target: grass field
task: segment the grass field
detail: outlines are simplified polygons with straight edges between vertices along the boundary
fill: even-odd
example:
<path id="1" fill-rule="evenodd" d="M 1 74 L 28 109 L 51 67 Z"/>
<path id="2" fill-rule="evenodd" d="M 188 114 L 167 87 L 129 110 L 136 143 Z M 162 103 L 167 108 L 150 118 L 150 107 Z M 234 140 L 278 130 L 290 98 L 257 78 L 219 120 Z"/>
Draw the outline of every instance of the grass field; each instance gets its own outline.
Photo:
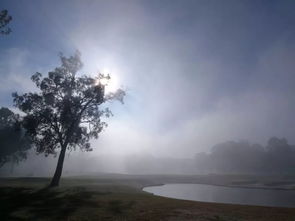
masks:
<path id="1" fill-rule="evenodd" d="M 0 178 L 0 220 L 173 220 L 220 221 L 242 221 L 249 220 L 274 221 L 295 220 L 295 209 L 287 208 L 278 208 L 211 203 L 206 203 L 172 199 L 157 196 L 141 191 L 144 186 L 154 185 L 163 183 L 176 182 L 208 183 L 220 185 L 237 185 L 253 184 L 254 181 L 264 186 L 268 183 L 271 188 L 277 184 L 284 184 L 292 181 L 288 178 L 282 181 L 271 182 L 269 178 L 264 178 L 260 181 L 253 177 L 225 176 L 154 176 L 107 175 L 83 177 L 70 177 L 62 178 L 60 187 L 51 189 L 46 188 L 49 182 L 49 178 Z"/>

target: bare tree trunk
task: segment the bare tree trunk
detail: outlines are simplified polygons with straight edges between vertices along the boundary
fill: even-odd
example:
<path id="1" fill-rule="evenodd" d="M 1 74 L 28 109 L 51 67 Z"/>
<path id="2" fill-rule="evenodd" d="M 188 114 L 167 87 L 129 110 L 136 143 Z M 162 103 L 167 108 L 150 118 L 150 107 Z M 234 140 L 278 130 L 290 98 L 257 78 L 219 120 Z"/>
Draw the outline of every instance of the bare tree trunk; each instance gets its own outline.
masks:
<path id="1" fill-rule="evenodd" d="M 64 160 L 65 155 L 66 151 L 66 146 L 65 146 L 61 148 L 61 150 L 58 160 L 57 166 L 53 177 L 51 181 L 50 187 L 55 187 L 59 185 L 59 183 L 62 172 Z"/>

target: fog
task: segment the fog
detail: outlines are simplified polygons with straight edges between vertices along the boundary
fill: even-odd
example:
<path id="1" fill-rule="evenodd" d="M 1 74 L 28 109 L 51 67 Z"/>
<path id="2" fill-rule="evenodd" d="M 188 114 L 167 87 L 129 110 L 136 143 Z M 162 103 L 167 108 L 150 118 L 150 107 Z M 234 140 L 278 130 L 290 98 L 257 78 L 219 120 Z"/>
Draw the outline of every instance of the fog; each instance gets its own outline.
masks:
<path id="1" fill-rule="evenodd" d="M 293 151 L 295 124 L 294 112 L 295 52 L 295 18 L 293 1 L 243 1 L 236 0 L 218 1 L 209 0 L 188 1 L 90 1 L 20 1 L 17 5 L 8 0 L 2 0 L 1 7 L 8 9 L 13 16 L 12 33 L 8 36 L 0 36 L 0 106 L 8 107 L 15 112 L 19 112 L 13 107 L 11 93 L 15 91 L 24 92 L 35 90 L 29 76 L 38 71 L 45 74 L 59 65 L 58 53 L 71 54 L 77 49 L 81 52 L 84 65 L 82 73 L 93 74 L 106 69 L 117 79 L 118 83 L 126 91 L 125 104 L 109 103 L 114 115 L 111 119 L 105 119 L 109 126 L 101 133 L 99 139 L 91 141 L 93 152 L 74 151 L 67 153 L 63 173 L 65 175 L 105 173 L 178 173 L 189 174 L 219 172 L 239 172 L 252 173 L 252 170 L 231 170 L 217 171 L 206 163 L 210 161 L 218 162 L 208 158 L 213 151 L 212 147 L 223 142 L 247 140 L 250 144 L 246 149 L 257 143 L 266 148 L 270 136 L 285 137 L 289 142 Z M 3 174 L 31 176 L 52 176 L 58 158 L 37 155 L 32 151 L 27 160 L 17 165 L 6 164 L 1 170 Z M 269 172 L 257 168 L 257 172 Z M 282 160 L 287 155 L 281 155 Z"/>

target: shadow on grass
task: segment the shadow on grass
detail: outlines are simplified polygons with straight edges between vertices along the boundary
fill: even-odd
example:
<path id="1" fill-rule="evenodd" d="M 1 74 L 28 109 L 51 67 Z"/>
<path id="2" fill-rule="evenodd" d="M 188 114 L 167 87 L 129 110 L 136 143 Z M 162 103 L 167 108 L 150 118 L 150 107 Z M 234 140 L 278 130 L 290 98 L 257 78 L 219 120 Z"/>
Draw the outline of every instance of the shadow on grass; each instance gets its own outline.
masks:
<path id="1" fill-rule="evenodd" d="M 87 207 L 99 207 L 98 203 L 91 201 L 93 193 L 85 191 L 81 191 L 81 189 L 71 189 L 71 191 L 67 191 L 63 192 L 49 189 L 34 190 L 25 188 L 18 188 L 6 187 L 4 188 L 0 188 L 0 216 L 1 220 L 21 220 L 25 219 L 32 220 L 45 219 L 56 220 L 65 219 L 71 214 L 77 210 L 80 206 Z M 21 217 L 15 214 L 17 212 L 18 214 L 21 210 Z"/>
<path id="2" fill-rule="evenodd" d="M 132 208 L 132 207 L 135 203 L 134 201 L 124 202 L 120 200 L 111 200 L 113 201 L 109 201 L 108 205 L 108 209 L 112 214 L 116 215 L 120 215 Z"/>

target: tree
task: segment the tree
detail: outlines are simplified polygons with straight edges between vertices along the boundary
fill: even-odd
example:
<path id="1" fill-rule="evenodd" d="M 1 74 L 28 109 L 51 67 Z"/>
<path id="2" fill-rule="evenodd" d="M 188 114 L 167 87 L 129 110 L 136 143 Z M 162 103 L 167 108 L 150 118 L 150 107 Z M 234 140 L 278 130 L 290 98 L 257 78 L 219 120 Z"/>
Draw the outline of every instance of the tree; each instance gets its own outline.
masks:
<path id="1" fill-rule="evenodd" d="M 0 167 L 2 167 L 5 163 L 10 162 L 17 163 L 22 160 L 26 159 L 27 155 L 27 150 L 31 148 L 30 141 L 25 135 L 24 129 L 21 126 L 19 119 L 19 115 L 15 114 L 7 108 L 2 107 L 0 110 Z"/>
<path id="2" fill-rule="evenodd" d="M 101 74 L 96 77 L 82 75 L 78 76 L 78 72 L 82 67 L 82 63 L 80 57 L 80 53 L 76 51 L 75 55 L 68 58 L 60 54 L 61 66 L 50 72 L 47 77 L 43 77 L 40 73 L 33 74 L 31 78 L 40 91 L 36 92 L 26 93 L 22 95 L 15 93 L 13 95 L 15 106 L 26 114 L 23 120 L 23 125 L 36 148 L 37 153 L 45 153 L 45 157 L 51 154 L 57 155 L 57 150 L 61 149 L 59 156 L 55 172 L 50 185 L 51 187 L 58 186 L 62 172 L 65 154 L 67 149 L 75 149 L 78 147 L 85 151 L 92 151 L 89 142 L 91 138 L 98 138 L 99 133 L 108 125 L 100 118 L 104 116 L 109 118 L 113 113 L 106 107 L 101 107 L 105 102 L 116 99 L 123 103 L 124 91 L 119 88 L 115 93 L 105 94 L 105 80 L 110 80 L 110 76 Z"/>
<path id="3" fill-rule="evenodd" d="M 11 31 L 12 30 L 8 27 L 7 26 L 10 22 L 12 19 L 12 18 L 9 14 L 8 16 L 8 12 L 7 10 L 3 10 L 1 11 L 0 12 L 0 34 L 9 34 Z"/>

